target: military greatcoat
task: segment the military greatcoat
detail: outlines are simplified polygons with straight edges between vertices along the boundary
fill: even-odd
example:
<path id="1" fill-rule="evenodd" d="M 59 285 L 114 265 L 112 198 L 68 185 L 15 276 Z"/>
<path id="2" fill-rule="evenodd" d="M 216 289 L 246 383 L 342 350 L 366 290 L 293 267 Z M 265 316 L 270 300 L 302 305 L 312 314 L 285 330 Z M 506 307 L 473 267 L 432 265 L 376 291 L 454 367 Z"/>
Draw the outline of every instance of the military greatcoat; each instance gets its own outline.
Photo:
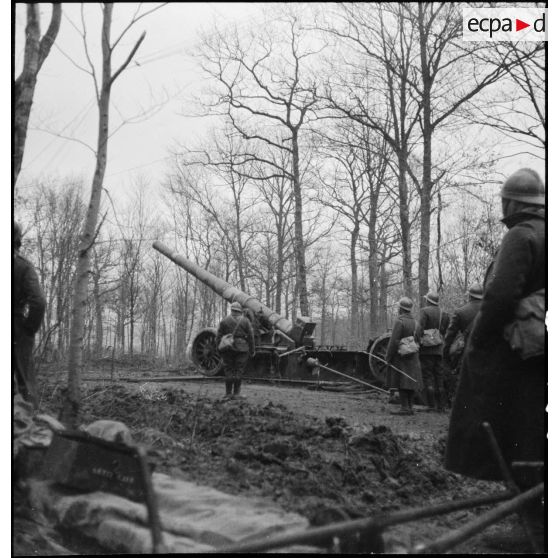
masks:
<path id="1" fill-rule="evenodd" d="M 454 314 L 451 316 L 450 323 L 445 335 L 444 340 L 443 356 L 447 360 L 449 360 L 449 350 L 459 332 L 463 333 L 466 341 L 473 321 L 480 309 L 481 303 L 481 299 L 472 299 L 464 305 L 455 310 Z"/>
<path id="2" fill-rule="evenodd" d="M 388 383 L 390 388 L 402 389 L 420 391 L 423 387 L 421 370 L 418 352 L 410 355 L 402 356 L 398 354 L 398 348 L 399 342 L 403 337 L 414 336 L 417 343 L 419 338 L 417 323 L 411 314 L 407 313 L 399 315 L 394 324 L 393 328 L 386 352 L 386 361 L 388 362 L 415 380 L 411 380 L 396 370 L 388 367 Z"/>
<path id="3" fill-rule="evenodd" d="M 532 207 L 509 216 L 502 221 L 509 227 L 496 258 L 491 276 L 484 286 L 484 295 L 479 313 L 475 319 L 466 347 L 461 373 L 450 421 L 445 464 L 450 470 L 476 478 L 490 480 L 502 480 L 502 475 L 488 443 L 488 438 L 482 427 L 484 420 L 491 424 L 507 465 L 514 461 L 545 461 L 546 452 L 547 355 L 522 360 L 503 337 L 504 327 L 514 320 L 514 313 L 520 299 L 546 286 L 547 268 L 545 238 L 545 209 Z"/>
<path id="4" fill-rule="evenodd" d="M 15 250 L 13 258 L 12 307 L 12 341 L 13 349 L 12 370 L 19 390 L 25 399 L 36 403 L 36 382 L 33 368 L 32 355 L 35 334 L 39 330 L 45 311 L 45 300 L 34 266 Z"/>

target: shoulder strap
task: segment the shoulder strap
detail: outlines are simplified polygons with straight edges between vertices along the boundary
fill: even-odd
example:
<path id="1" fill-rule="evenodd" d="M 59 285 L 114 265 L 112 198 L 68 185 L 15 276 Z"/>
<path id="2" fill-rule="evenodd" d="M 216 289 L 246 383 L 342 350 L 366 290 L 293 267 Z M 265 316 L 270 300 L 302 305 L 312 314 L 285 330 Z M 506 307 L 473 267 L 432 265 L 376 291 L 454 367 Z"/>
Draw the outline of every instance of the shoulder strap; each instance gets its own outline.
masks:
<path id="1" fill-rule="evenodd" d="M 405 316 L 405 319 L 408 320 L 412 320 L 414 324 L 413 333 L 413 337 L 415 337 L 416 338 L 418 322 L 418 320 L 408 316 Z M 403 323 L 403 318 L 402 321 Z"/>
<path id="2" fill-rule="evenodd" d="M 244 315 L 241 315 L 238 320 L 239 321 L 234 320 L 236 321 L 236 325 L 234 329 L 232 334 L 233 336 L 234 337 L 239 326 L 242 320 L 243 316 Z"/>

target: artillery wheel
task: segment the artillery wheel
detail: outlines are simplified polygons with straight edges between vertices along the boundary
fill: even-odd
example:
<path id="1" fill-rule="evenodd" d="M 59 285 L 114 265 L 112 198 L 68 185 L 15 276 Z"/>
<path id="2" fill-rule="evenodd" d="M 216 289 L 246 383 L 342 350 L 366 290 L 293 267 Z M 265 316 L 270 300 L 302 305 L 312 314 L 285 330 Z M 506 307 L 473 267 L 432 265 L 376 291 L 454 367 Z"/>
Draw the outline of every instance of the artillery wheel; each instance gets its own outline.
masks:
<path id="1" fill-rule="evenodd" d="M 387 373 L 389 366 L 374 358 L 373 358 L 372 354 L 385 360 L 387 348 L 391 335 L 390 333 L 386 333 L 377 338 L 374 342 L 371 348 L 369 358 L 369 364 L 373 377 L 385 387 L 388 379 Z"/>
<path id="2" fill-rule="evenodd" d="M 217 349 L 216 341 L 217 331 L 215 328 L 205 328 L 198 333 L 192 342 L 191 353 L 191 358 L 194 364 L 199 368 L 201 373 L 206 376 L 215 376 L 222 370 L 223 366 L 222 359 Z"/>

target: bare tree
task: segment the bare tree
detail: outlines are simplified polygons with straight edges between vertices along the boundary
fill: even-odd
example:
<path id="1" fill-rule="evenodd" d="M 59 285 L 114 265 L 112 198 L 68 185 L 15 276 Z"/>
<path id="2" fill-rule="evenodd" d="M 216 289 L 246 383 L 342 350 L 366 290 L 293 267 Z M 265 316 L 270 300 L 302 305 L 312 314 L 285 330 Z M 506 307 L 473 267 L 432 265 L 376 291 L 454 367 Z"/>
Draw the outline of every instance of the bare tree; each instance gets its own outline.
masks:
<path id="1" fill-rule="evenodd" d="M 253 216 L 254 194 L 249 191 L 248 176 L 244 170 L 244 151 L 240 142 L 229 129 L 225 127 L 225 131 L 213 132 L 208 148 L 203 151 L 192 151 L 187 149 L 180 156 L 175 173 L 175 179 L 170 186 L 173 194 L 187 196 L 213 219 L 225 239 L 226 247 L 234 257 L 240 287 L 244 292 L 247 287 L 246 279 L 248 260 L 246 255 L 253 237 Z"/>
<path id="2" fill-rule="evenodd" d="M 270 145 L 289 154 L 291 165 L 289 173 L 294 196 L 295 253 L 297 265 L 297 288 L 300 300 L 300 310 L 305 316 L 309 311 L 306 278 L 307 273 L 304 248 L 303 215 L 303 201 L 300 162 L 301 133 L 317 102 L 315 81 L 309 68 L 309 59 L 317 50 L 304 45 L 302 28 L 298 16 L 292 13 L 276 25 L 269 25 L 257 35 L 253 30 L 241 37 L 237 29 L 227 36 L 217 32 L 203 41 L 199 51 L 204 71 L 220 85 L 213 107 L 223 108 L 235 130 L 248 144 L 245 162 L 257 159 L 252 146 L 262 144 Z M 286 169 L 277 167 L 274 160 L 266 160 L 271 174 L 285 175 Z"/>
<path id="3" fill-rule="evenodd" d="M 43 333 L 52 330 L 52 334 L 45 348 L 50 357 L 59 360 L 65 357 L 68 346 L 71 311 L 71 289 L 75 274 L 75 255 L 81 222 L 85 210 L 80 190 L 80 184 L 72 180 L 66 180 L 59 183 L 44 181 L 31 189 L 32 205 L 30 218 L 35 234 L 35 252 L 38 271 L 47 302 Z"/>
<path id="4" fill-rule="evenodd" d="M 111 93 L 114 83 L 130 63 L 145 37 L 145 31 L 137 40 L 122 63 L 113 72 L 112 61 L 116 47 L 136 22 L 162 6 L 158 6 L 139 15 L 140 6 L 128 24 L 115 40 L 111 42 L 111 32 L 113 3 L 107 3 L 102 5 L 102 26 L 101 33 L 102 67 L 100 79 L 89 54 L 85 26 L 84 22 L 83 33 L 84 46 L 89 68 L 88 72 L 92 77 L 94 83 L 99 115 L 95 170 L 91 188 L 91 194 L 79 243 L 71 329 L 70 348 L 68 360 L 68 391 L 61 418 L 74 426 L 79 414 L 79 406 L 81 395 L 81 379 L 83 356 L 83 344 L 85 312 L 88 293 L 88 283 L 90 268 L 90 251 L 95 242 L 98 231 L 97 227 L 101 195 L 107 161 L 107 153 L 109 134 L 109 113 Z"/>
<path id="5" fill-rule="evenodd" d="M 416 140 L 416 131 L 420 114 L 420 106 L 412 94 L 408 81 L 416 44 L 416 32 L 406 29 L 404 15 L 401 5 L 385 7 L 371 4 L 343 4 L 340 9 L 340 20 L 334 25 L 322 25 L 321 28 L 349 49 L 337 59 L 336 64 L 341 64 L 326 85 L 325 96 L 331 108 L 345 117 L 369 129 L 384 140 L 393 152 L 397 179 L 399 214 L 403 263 L 402 270 L 405 289 L 410 295 L 413 291 L 411 244 L 411 217 L 409 175 L 413 184 L 417 183 L 416 172 L 411 163 L 411 156 Z"/>
<path id="6" fill-rule="evenodd" d="M 13 166 L 14 180 L 12 189 L 14 189 L 21 169 L 27 134 L 28 125 L 38 74 L 56 39 L 60 26 L 62 11 L 62 5 L 58 3 L 53 3 L 50 23 L 45 35 L 41 38 L 40 27 L 39 4 L 29 3 L 27 7 L 27 23 L 25 31 L 25 44 L 23 66 L 22 71 L 15 81 L 14 95 Z"/>
<path id="7" fill-rule="evenodd" d="M 293 249 L 291 239 L 293 235 L 293 223 L 290 217 L 293 209 L 293 193 L 288 174 L 275 173 L 271 176 L 267 176 L 266 165 L 258 161 L 254 161 L 251 172 L 256 179 L 254 182 L 266 207 L 272 215 L 276 265 L 274 269 L 275 287 L 275 312 L 281 313 L 285 271 L 285 261 L 290 257 Z M 277 168 L 288 168 L 289 155 L 283 151 L 275 150 L 268 146 L 265 158 L 272 160 Z"/>
<path id="8" fill-rule="evenodd" d="M 461 41 L 462 29 L 462 11 L 459 5 L 450 3 L 401 4 L 408 22 L 407 30 L 417 29 L 420 63 L 417 68 L 413 66 L 406 78 L 421 106 L 421 129 L 423 141 L 422 178 L 419 188 L 421 199 L 421 224 L 419 262 L 419 296 L 425 295 L 429 287 L 428 276 L 429 272 L 432 202 L 435 186 L 445 173 L 443 168 L 433 177 L 433 138 L 436 130 L 447 124 L 458 115 L 461 107 L 468 105 L 485 89 L 491 85 L 500 82 L 507 73 L 524 70 L 528 59 L 533 55 L 534 50 L 522 51 L 511 45 L 500 51 L 501 55 L 497 65 L 490 64 L 485 55 L 494 52 L 484 46 L 464 48 Z"/>
<path id="9" fill-rule="evenodd" d="M 328 169 L 326 163 L 324 172 L 320 172 L 323 186 L 319 195 L 320 202 L 329 207 L 343 216 L 339 224 L 350 235 L 349 251 L 351 275 L 350 304 L 350 345 L 356 344 L 358 335 L 359 298 L 358 293 L 358 272 L 357 249 L 360 237 L 366 202 L 368 198 L 368 191 L 363 162 L 350 128 L 340 128 L 337 137 L 323 138 L 328 142 L 324 146 L 328 154 L 324 160 L 333 160 L 332 168 Z"/>
<path id="10" fill-rule="evenodd" d="M 519 140 L 522 148 L 532 148 L 531 153 L 540 158 L 545 159 L 547 127 L 545 96 L 546 64 L 546 51 L 544 43 L 518 43 L 502 45 L 495 42 L 495 56 L 489 62 L 506 68 L 506 78 L 498 82 L 498 88 L 492 87 L 487 88 L 487 94 L 473 107 L 466 107 L 467 118 L 473 122 L 496 129 L 506 137 Z"/>

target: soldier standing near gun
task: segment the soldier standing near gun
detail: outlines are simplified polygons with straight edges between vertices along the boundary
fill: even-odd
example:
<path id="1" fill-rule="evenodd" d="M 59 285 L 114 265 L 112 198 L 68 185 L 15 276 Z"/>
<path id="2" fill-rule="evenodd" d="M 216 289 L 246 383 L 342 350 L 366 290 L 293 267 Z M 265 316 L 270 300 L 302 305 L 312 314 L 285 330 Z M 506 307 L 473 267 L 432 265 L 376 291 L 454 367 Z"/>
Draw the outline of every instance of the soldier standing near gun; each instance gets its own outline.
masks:
<path id="1" fill-rule="evenodd" d="M 32 355 L 35 335 L 39 329 L 44 315 L 46 303 L 36 272 L 32 264 L 19 253 L 22 239 L 21 227 L 14 221 L 13 226 L 13 264 L 12 287 L 12 343 L 13 349 L 12 368 L 14 379 L 13 391 L 18 391 L 23 398 L 37 406 L 36 380 L 34 370 Z"/>
<path id="2" fill-rule="evenodd" d="M 462 360 L 464 350 L 469 333 L 474 319 L 479 311 L 483 294 L 482 286 L 477 282 L 469 288 L 468 293 L 469 299 L 466 304 L 456 309 L 450 319 L 450 324 L 444 337 L 443 358 L 451 369 L 451 379 L 448 391 L 448 401 L 452 401 L 454 396 L 457 379 Z"/>
<path id="3" fill-rule="evenodd" d="M 253 329 L 249 319 L 243 315 L 241 305 L 237 302 L 233 302 L 231 306 L 231 313 L 220 322 L 217 333 L 216 343 L 223 361 L 225 375 L 226 399 L 238 399 L 242 397 L 240 393 L 242 377 L 247 365 L 249 357 L 255 357 L 255 342 Z"/>
<path id="4" fill-rule="evenodd" d="M 398 389 L 400 398 L 401 409 L 391 414 L 406 415 L 412 415 L 414 412 L 412 407 L 415 390 L 421 391 L 422 387 L 422 378 L 418 352 L 418 326 L 411 313 L 413 302 L 409 297 L 402 297 L 398 303 L 398 317 L 394 324 L 386 353 L 386 362 L 391 365 L 388 372 L 389 387 Z M 400 373 L 397 369 L 403 371 L 405 375 Z"/>
<path id="5" fill-rule="evenodd" d="M 419 318 L 419 324 L 421 333 L 420 346 L 420 363 L 425 387 L 428 411 L 446 412 L 447 400 L 444 385 L 444 371 L 442 365 L 442 354 L 444 338 L 444 334 L 448 326 L 449 316 L 439 308 L 439 298 L 436 293 L 430 292 L 425 296 L 426 306 L 420 309 Z"/>

